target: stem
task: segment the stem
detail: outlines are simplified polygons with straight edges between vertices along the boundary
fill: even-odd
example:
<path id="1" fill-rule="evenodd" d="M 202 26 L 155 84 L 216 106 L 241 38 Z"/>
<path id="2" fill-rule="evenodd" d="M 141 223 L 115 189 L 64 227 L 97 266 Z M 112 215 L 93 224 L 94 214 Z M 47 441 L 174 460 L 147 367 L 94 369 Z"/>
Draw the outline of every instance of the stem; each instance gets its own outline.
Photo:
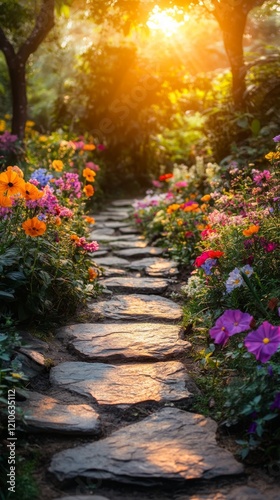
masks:
<path id="1" fill-rule="evenodd" d="M 253 296 L 256 302 L 256 304 L 259 308 L 262 313 L 267 317 L 268 313 L 261 302 L 261 301 L 254 287 L 248 278 L 246 274 L 241 271 L 240 273 L 245 283 L 249 289 Z"/>

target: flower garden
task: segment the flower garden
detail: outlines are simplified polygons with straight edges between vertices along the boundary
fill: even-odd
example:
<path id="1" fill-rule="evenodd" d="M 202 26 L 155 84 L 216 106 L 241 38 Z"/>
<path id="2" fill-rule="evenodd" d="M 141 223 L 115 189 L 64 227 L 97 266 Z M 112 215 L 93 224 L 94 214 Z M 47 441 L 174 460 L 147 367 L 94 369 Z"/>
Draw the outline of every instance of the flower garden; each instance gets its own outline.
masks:
<path id="1" fill-rule="evenodd" d="M 165 248 L 170 255 L 181 263 L 181 270 L 189 273 L 186 283 L 180 290 L 184 308 L 184 326 L 193 343 L 193 354 L 206 378 L 206 385 L 201 381 L 210 401 L 221 398 L 222 405 L 214 404 L 217 418 L 228 428 L 238 425 L 242 436 L 238 441 L 243 459 L 251 450 L 260 449 L 278 458 L 280 394 L 280 298 L 279 277 L 280 255 L 279 215 L 280 135 L 274 138 L 275 151 L 268 152 L 258 170 L 250 165 L 241 169 L 233 162 L 223 167 L 209 163 L 205 167 L 201 159 L 190 170 L 183 165 L 176 165 L 173 172 L 163 174 L 153 182 L 154 189 L 147 192 L 146 198 L 134 201 L 135 222 L 150 240 Z M 209 404 L 204 410 L 209 412 Z"/>
<path id="2" fill-rule="evenodd" d="M 191 168 L 175 164 L 172 172 L 164 173 L 154 180 L 145 197 L 133 202 L 133 222 L 150 243 L 162 247 L 165 253 L 179 263 L 182 288 L 174 297 L 183 305 L 185 337 L 192 342 L 191 356 L 195 370 L 194 376 L 202 394 L 196 397 L 194 409 L 215 418 L 223 429 L 234 434 L 239 454 L 243 460 L 254 452 L 264 452 L 269 461 L 279 459 L 280 377 L 280 302 L 279 269 L 280 261 L 279 210 L 280 136 L 275 136 L 275 151 L 268 152 L 258 169 L 250 165 L 242 169 L 234 162 L 221 166 L 198 159 Z M 103 146 L 82 138 L 69 139 L 58 135 L 42 136 L 33 131 L 31 122 L 25 162 L 20 168 L 16 165 L 6 166 L 0 174 L 0 223 L 1 239 L 0 256 L 1 276 L 0 345 L 1 403 L 9 387 L 24 386 L 28 380 L 14 356 L 15 350 L 21 346 L 20 330 L 27 327 L 40 332 L 48 332 L 52 325 L 65 324 L 86 306 L 88 300 L 97 296 L 102 290 L 99 281 L 100 270 L 94 262 L 94 254 L 99 248 L 98 242 L 89 240 L 89 232 L 95 222 L 92 216 L 92 202 L 103 169 L 94 162 L 102 163 Z M 15 139 L 5 132 L 5 150 L 16 148 Z"/>

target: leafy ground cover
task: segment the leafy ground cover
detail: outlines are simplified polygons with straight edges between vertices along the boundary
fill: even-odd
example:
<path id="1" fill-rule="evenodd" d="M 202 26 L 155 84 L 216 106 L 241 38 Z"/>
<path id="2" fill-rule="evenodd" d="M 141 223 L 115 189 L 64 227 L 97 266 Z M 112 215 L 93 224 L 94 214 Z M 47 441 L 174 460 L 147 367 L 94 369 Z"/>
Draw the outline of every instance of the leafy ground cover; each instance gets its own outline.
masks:
<path id="1" fill-rule="evenodd" d="M 189 170 L 184 165 L 176 166 L 172 172 L 163 174 L 153 182 L 155 189 L 148 192 L 145 198 L 134 202 L 134 216 L 136 222 L 149 239 L 162 246 L 191 273 L 187 283 L 181 290 L 184 302 L 184 324 L 193 344 L 193 357 L 200 361 L 201 371 L 198 380 L 208 402 L 212 400 L 212 412 L 221 423 L 229 428 L 238 425 L 241 438 L 238 442 L 243 459 L 253 450 L 261 450 L 273 460 L 279 461 L 280 359 L 280 293 L 279 270 L 280 261 L 279 212 L 279 195 L 280 135 L 274 138 L 276 149 L 267 154 L 257 170 L 252 163 L 241 168 L 234 162 L 222 167 L 215 164 L 204 165 L 201 159 Z"/>

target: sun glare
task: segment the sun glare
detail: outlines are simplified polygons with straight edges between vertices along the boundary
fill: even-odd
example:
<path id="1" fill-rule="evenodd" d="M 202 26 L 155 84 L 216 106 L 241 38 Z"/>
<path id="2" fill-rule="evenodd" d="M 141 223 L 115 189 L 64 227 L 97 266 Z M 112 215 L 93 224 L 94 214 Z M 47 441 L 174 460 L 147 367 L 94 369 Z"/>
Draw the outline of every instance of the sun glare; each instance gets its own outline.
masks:
<path id="1" fill-rule="evenodd" d="M 189 18 L 189 16 L 183 13 L 183 11 L 176 8 L 164 9 L 163 11 L 159 6 L 155 6 L 152 11 L 146 24 L 152 31 L 156 31 L 160 32 L 166 36 L 166 37 L 170 37 L 176 33 L 177 33 L 180 28 Z M 181 20 L 179 21 L 175 18 L 179 16 Z"/>

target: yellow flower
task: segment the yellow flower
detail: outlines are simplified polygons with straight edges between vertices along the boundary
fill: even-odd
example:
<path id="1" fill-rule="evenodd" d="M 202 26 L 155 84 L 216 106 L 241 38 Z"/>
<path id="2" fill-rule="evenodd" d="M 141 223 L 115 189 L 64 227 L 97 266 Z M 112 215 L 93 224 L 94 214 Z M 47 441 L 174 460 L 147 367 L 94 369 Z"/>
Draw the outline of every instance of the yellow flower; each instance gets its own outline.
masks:
<path id="1" fill-rule="evenodd" d="M 205 229 L 205 225 L 201 224 L 199 224 L 196 226 L 198 230 L 203 231 Z"/>
<path id="2" fill-rule="evenodd" d="M 26 127 L 33 127 L 35 124 L 35 122 L 30 120 L 27 120 L 26 123 Z"/>
<path id="3" fill-rule="evenodd" d="M 83 175 L 89 183 L 90 182 L 94 182 L 95 180 L 96 172 L 89 168 L 85 168 L 83 171 Z"/>
<path id="4" fill-rule="evenodd" d="M 177 219 L 177 225 L 182 226 L 184 222 L 183 219 Z"/>
<path id="5" fill-rule="evenodd" d="M 23 194 L 25 190 L 25 182 L 17 173 L 12 170 L 8 170 L 0 174 L 0 194 L 6 194 L 7 196 L 11 196 L 19 193 Z"/>
<path id="6" fill-rule="evenodd" d="M 5 114 L 4 116 L 5 120 L 9 120 L 13 117 L 9 114 Z"/>
<path id="7" fill-rule="evenodd" d="M 269 152 L 266 156 L 265 154 L 265 158 L 269 160 L 269 161 L 275 159 L 279 159 L 280 157 L 280 152 L 278 151 L 276 152 Z"/>
<path id="8" fill-rule="evenodd" d="M 41 221 L 36 217 L 31 218 L 33 219 L 29 219 L 22 223 L 22 227 L 27 235 L 34 237 L 40 236 L 44 234 L 46 230 L 46 224 L 42 221 Z"/>
<path id="9" fill-rule="evenodd" d="M 39 141 L 42 142 L 46 142 L 48 139 L 48 137 L 44 135 L 40 135 L 39 137 Z"/>
<path id="10" fill-rule="evenodd" d="M 201 198 L 201 201 L 206 202 L 210 201 L 211 197 L 211 195 L 207 194 L 205 195 Z"/>
<path id="11" fill-rule="evenodd" d="M 83 146 L 83 150 L 86 151 L 91 151 L 96 149 L 96 146 L 93 144 L 86 144 Z"/>
<path id="12" fill-rule="evenodd" d="M 22 377 L 22 375 L 18 373 L 11 372 L 11 376 L 16 379 L 21 379 Z"/>
<path id="13" fill-rule="evenodd" d="M 4 119 L 3 121 L 1 118 L 0 123 L 0 132 L 4 132 L 6 127 L 6 123 Z"/>
<path id="14" fill-rule="evenodd" d="M 43 192 L 38 189 L 35 185 L 29 182 L 26 182 L 25 185 L 25 191 L 24 196 L 27 201 L 34 200 L 32 201 L 39 199 L 43 196 Z"/>
<path id="15" fill-rule="evenodd" d="M 62 161 L 60 160 L 53 160 L 52 163 L 52 167 L 53 167 L 55 171 L 59 172 L 63 170 L 63 166 L 64 166 Z"/>
<path id="16" fill-rule="evenodd" d="M 94 192 L 94 189 L 92 185 L 89 184 L 84 187 L 83 192 L 85 193 L 86 197 L 90 197 L 93 196 Z"/>
<path id="17" fill-rule="evenodd" d="M 11 170 L 15 172 L 19 175 L 19 177 L 23 178 L 24 176 L 23 171 L 16 165 L 12 166 L 8 166 L 7 169 L 7 170 Z"/>
<path id="18" fill-rule="evenodd" d="M 248 229 L 243 230 L 243 235 L 247 237 L 249 237 L 255 233 L 259 232 L 260 226 L 255 225 L 251 225 Z"/>
<path id="19" fill-rule="evenodd" d="M 10 197 L 0 194 L 0 207 L 4 207 L 7 208 L 12 206 L 12 201 Z"/>

